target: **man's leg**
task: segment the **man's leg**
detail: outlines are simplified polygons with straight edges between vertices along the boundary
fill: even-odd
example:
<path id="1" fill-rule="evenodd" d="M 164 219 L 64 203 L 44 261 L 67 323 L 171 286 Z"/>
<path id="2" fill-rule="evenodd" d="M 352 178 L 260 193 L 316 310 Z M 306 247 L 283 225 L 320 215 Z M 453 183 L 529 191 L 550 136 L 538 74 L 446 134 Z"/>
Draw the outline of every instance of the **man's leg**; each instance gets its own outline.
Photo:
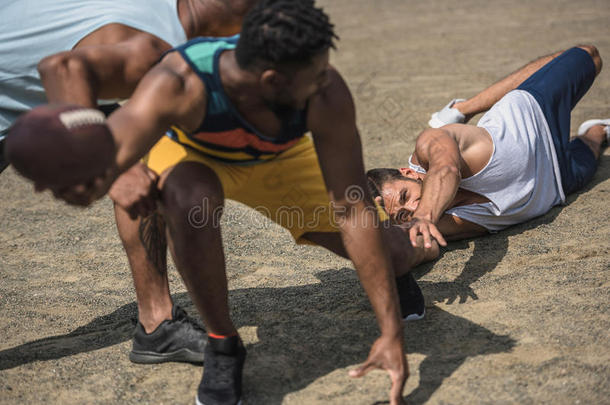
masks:
<path id="1" fill-rule="evenodd" d="M 439 252 L 438 244 L 434 243 L 433 248 L 428 249 L 418 248 L 413 248 L 407 235 L 404 231 L 394 226 L 382 226 L 384 241 L 389 248 L 395 273 L 397 290 L 398 294 L 402 318 L 407 321 L 418 320 L 423 318 L 425 314 L 425 302 L 422 292 L 410 271 L 414 266 L 422 262 L 432 260 L 438 256 Z M 303 235 L 302 238 L 321 246 L 343 257 L 348 259 L 340 234 L 336 232 L 310 232 Z"/>
<path id="2" fill-rule="evenodd" d="M 565 154 L 568 160 L 575 183 L 566 192 L 573 192 L 585 186 L 592 178 L 597 168 L 597 163 L 603 147 L 607 140 L 606 129 L 604 125 L 595 125 L 588 130 L 585 134 L 579 136 L 575 136 L 569 143 L 566 148 Z M 602 68 L 603 64 L 601 57 L 596 47 L 587 45 L 578 46 L 587 52 L 592 58 L 595 68 L 595 77 L 599 74 Z M 592 154 L 592 157 L 588 152 L 589 150 Z M 583 145 L 586 145 L 586 149 Z"/>
<path id="3" fill-rule="evenodd" d="M 224 203 L 223 187 L 214 171 L 203 164 L 195 162 L 182 162 L 163 174 L 161 178 L 162 212 L 167 224 L 169 245 L 177 267 L 208 330 L 209 338 L 205 351 L 205 362 L 204 373 L 198 389 L 196 403 L 237 403 L 241 396 L 241 377 L 246 352 L 229 315 L 227 279 L 220 226 L 220 220 Z"/>
<path id="4" fill-rule="evenodd" d="M 406 232 L 398 227 L 381 224 L 382 233 L 387 247 L 390 251 L 392 259 L 392 264 L 397 278 L 405 275 L 411 271 L 411 269 L 421 263 L 433 260 L 439 255 L 439 249 L 438 244 L 433 244 L 433 248 L 414 248 L 411 243 Z M 347 259 L 348 257 L 339 232 L 310 232 L 303 235 L 302 238 L 321 246 Z M 423 242 L 419 245 L 423 246 Z"/>
<path id="5" fill-rule="evenodd" d="M 565 51 L 560 51 L 549 55 L 543 56 L 531 62 L 492 85 L 468 100 L 461 102 L 457 102 L 452 106 L 465 115 L 465 122 L 467 122 L 475 115 L 487 111 L 507 93 L 517 88 L 531 76 L 548 63 L 563 53 Z M 582 45 L 578 47 L 583 49 L 589 53 L 593 59 L 596 69 L 596 74 L 600 73 L 602 66 L 602 61 L 597 49 L 593 46 L 589 45 Z"/>
<path id="6" fill-rule="evenodd" d="M 170 248 L 178 270 L 183 278 L 186 286 L 209 332 L 218 335 L 229 335 L 237 333 L 229 317 L 227 284 L 224 255 L 219 221 L 221 216 L 224 202 L 224 196 L 221 184 L 213 171 L 204 165 L 196 162 L 185 162 L 177 165 L 161 179 L 162 201 L 162 212 L 167 224 Z"/>
<path id="7" fill-rule="evenodd" d="M 162 321 L 172 318 L 171 312 L 173 304 L 170 296 L 167 273 L 165 233 L 164 225 L 156 229 L 151 223 L 154 217 L 158 218 L 158 214 L 153 214 L 150 218 L 132 220 L 126 211 L 115 204 L 115 217 L 118 231 L 129 261 L 135 288 L 138 307 L 138 318 L 147 333 L 154 331 Z M 148 246 L 144 246 L 140 233 L 141 226 L 143 232 L 149 234 Z M 149 224 L 149 226 L 143 226 L 143 222 Z"/>
<path id="8" fill-rule="evenodd" d="M 115 203 L 115 218 L 118 232 L 127 255 L 132 274 L 138 307 L 138 324 L 134 335 L 133 346 L 130 356 L 131 361 L 139 363 L 154 363 L 170 361 L 202 362 L 206 335 L 204 331 L 178 306 L 174 306 L 170 295 L 167 272 L 165 228 L 161 215 L 156 213 L 144 219 L 132 220 L 127 212 Z M 119 108 L 119 104 L 101 105 L 99 109 L 107 116 Z"/>
<path id="9" fill-rule="evenodd" d="M 606 126 L 602 125 L 594 125 L 583 135 L 574 137 L 574 139 L 579 139 L 589 147 L 593 154 L 596 160 L 600 157 L 604 144 L 607 143 L 607 139 Z"/>
<path id="10" fill-rule="evenodd" d="M 551 134 L 561 174 L 561 181 L 564 194 L 567 195 L 580 189 L 590 181 L 597 168 L 597 157 L 600 151 L 601 144 L 595 136 L 595 131 L 584 137 L 580 137 L 570 140 L 570 120 L 572 110 L 589 89 L 602 67 L 602 60 L 596 48 L 590 45 L 582 45 L 568 50 L 538 71 L 522 84 L 518 89 L 529 92 L 540 106 Z"/>
<path id="11" fill-rule="evenodd" d="M 515 89 L 533 74 L 549 62 L 561 54 L 563 50 L 549 55 L 543 56 L 527 64 L 516 71 L 485 89 L 473 97 L 465 101 L 457 102 L 452 106 L 465 115 L 465 122 L 468 122 L 474 115 L 487 111 L 505 95 L 509 92 Z"/>
<path id="12" fill-rule="evenodd" d="M 565 194 L 568 194 L 580 190 L 590 182 L 594 175 L 597 169 L 599 157 L 607 139 L 606 131 L 606 127 L 602 125 L 596 125 L 588 129 L 583 135 L 573 137 L 564 148 L 563 153 L 564 165 L 568 170 L 569 175 L 566 179 L 562 179 Z"/>
<path id="13" fill-rule="evenodd" d="M 161 216 L 156 213 L 142 220 L 132 220 L 126 211 L 115 204 L 115 215 L 118 231 L 128 258 L 133 278 L 138 308 L 138 324 L 135 331 L 130 360 L 137 363 L 156 363 L 170 361 L 201 363 L 203 361 L 206 333 L 195 322 L 187 317 L 185 312 L 177 306 L 174 306 L 170 295 L 167 274 L 165 230 Z"/>
<path id="14" fill-rule="evenodd" d="M 579 139 L 589 147 L 593 153 L 597 161 L 598 160 L 605 143 L 607 143 L 607 139 L 606 126 L 602 125 L 594 125 L 583 135 L 574 137 L 574 139 Z M 603 66 L 603 62 L 599 53 L 595 46 L 587 45 L 578 46 L 587 52 L 592 57 L 596 72 L 596 76 L 600 73 Z"/>

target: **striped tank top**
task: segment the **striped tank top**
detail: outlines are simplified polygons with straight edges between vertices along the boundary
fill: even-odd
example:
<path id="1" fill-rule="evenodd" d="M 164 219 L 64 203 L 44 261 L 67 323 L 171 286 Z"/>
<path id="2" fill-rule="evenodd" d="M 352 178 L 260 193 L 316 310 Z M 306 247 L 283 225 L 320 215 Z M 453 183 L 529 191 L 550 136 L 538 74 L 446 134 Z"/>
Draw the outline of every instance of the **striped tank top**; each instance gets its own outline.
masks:
<path id="1" fill-rule="evenodd" d="M 235 49 L 239 35 L 221 38 L 203 37 L 194 39 L 172 50 L 180 53 L 194 71 L 204 83 L 207 95 L 207 106 L 205 118 L 199 128 L 191 133 L 187 133 L 176 127 L 172 127 L 167 133 L 170 138 L 177 142 L 222 162 L 234 164 L 247 165 L 260 163 L 274 158 L 297 143 L 307 131 L 306 118 L 306 110 L 295 111 L 283 121 L 283 127 L 280 137 L 272 138 L 260 132 L 243 118 L 226 94 L 222 85 L 219 72 L 219 60 L 222 52 Z"/>

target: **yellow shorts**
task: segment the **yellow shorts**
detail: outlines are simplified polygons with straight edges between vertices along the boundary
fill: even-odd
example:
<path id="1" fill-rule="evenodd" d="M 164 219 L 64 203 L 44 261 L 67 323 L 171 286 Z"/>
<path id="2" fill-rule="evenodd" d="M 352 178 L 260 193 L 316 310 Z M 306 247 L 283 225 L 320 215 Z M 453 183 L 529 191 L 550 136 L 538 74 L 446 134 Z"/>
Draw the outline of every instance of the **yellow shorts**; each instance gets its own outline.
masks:
<path id="1" fill-rule="evenodd" d="M 263 163 L 247 166 L 234 165 L 221 162 L 180 144 L 164 135 L 143 160 L 154 171 L 159 174 L 182 162 L 198 162 L 212 169 L 220 180 L 226 198 L 236 200 L 253 208 L 290 231 L 296 243 L 310 243 L 302 235 L 311 232 L 336 232 L 340 229 L 333 224 L 330 202 L 312 140 L 306 135 L 295 145 L 272 160 Z"/>

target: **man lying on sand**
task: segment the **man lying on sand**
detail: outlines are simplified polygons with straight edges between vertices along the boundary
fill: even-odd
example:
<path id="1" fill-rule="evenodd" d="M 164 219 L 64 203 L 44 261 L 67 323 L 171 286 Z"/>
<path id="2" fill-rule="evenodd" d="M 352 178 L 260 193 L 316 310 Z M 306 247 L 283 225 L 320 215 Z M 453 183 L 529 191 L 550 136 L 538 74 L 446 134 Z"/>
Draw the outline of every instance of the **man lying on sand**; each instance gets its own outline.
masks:
<path id="1" fill-rule="evenodd" d="M 554 206 L 565 202 L 565 195 L 578 191 L 588 183 L 594 175 L 602 148 L 610 137 L 610 119 L 585 121 L 573 141 L 569 139 L 571 110 L 588 90 L 602 67 L 602 61 L 595 46 L 580 46 L 536 60 L 467 101 L 453 102 L 432 117 L 430 125 L 441 128 L 426 129 L 417 138 L 415 150 L 409 159 L 407 169 L 374 169 L 367 172 L 369 187 L 378 204 L 384 207 L 392 220 L 409 228 L 409 236 L 414 247 L 418 244 L 416 236 L 422 234 L 424 246 L 429 247 L 437 243 L 446 244 L 445 239 L 455 240 L 497 231 L 544 214 Z M 488 110 L 476 126 L 461 124 L 476 114 Z"/>

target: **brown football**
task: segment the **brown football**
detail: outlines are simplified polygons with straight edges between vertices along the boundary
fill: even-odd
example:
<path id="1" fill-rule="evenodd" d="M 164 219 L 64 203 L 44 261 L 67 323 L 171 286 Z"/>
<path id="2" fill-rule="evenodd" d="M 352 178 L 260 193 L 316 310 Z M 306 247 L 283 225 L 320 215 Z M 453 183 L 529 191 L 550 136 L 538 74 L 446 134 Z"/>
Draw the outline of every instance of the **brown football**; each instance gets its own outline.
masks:
<path id="1" fill-rule="evenodd" d="M 59 189 L 87 182 L 98 176 L 103 175 L 114 161 L 115 145 L 111 132 L 108 127 L 103 113 L 95 109 L 71 105 L 44 105 L 33 109 L 19 117 L 10 130 L 6 138 L 5 149 L 6 157 L 19 173 L 33 181 L 38 185 Z"/>

